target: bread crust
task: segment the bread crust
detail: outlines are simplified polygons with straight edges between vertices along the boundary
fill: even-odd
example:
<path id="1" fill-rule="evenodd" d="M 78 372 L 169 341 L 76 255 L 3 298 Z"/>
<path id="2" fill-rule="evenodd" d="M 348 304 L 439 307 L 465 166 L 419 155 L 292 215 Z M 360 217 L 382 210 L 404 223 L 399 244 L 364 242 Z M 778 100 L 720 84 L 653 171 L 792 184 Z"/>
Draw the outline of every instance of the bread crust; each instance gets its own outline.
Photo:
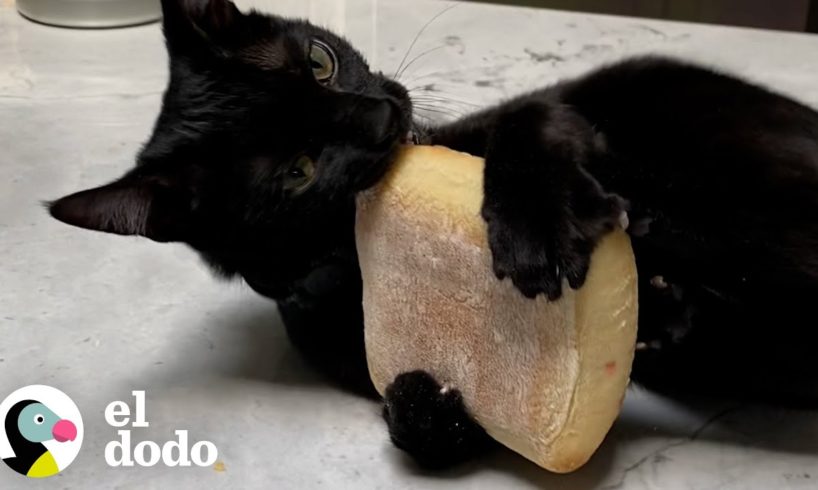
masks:
<path id="1" fill-rule="evenodd" d="M 507 281 L 498 281 L 492 271 L 485 224 L 481 216 L 483 159 L 439 147 L 414 146 L 405 148 L 391 170 L 377 186 L 359 196 L 356 223 L 356 238 L 364 285 L 363 296 L 367 358 L 372 379 L 380 393 L 400 373 L 422 368 L 441 382 L 461 390 L 468 411 L 493 438 L 541 466 L 555 472 L 571 472 L 584 464 L 599 446 L 619 412 L 626 389 L 634 353 L 638 299 L 635 263 L 627 234 L 620 230 L 605 237 L 594 253 L 585 286 L 575 292 L 566 286 L 563 298 L 552 303 L 542 296 L 533 301 L 524 297 Z"/>

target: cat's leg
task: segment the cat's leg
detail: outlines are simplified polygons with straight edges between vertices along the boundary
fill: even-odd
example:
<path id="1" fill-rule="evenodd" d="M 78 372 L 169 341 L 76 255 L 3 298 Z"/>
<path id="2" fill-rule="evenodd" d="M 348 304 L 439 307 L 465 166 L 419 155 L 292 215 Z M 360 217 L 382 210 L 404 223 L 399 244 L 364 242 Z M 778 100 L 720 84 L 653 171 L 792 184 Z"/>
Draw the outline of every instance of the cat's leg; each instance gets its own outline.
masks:
<path id="1" fill-rule="evenodd" d="M 495 274 L 500 278 L 509 277 L 521 292 L 530 298 L 545 292 L 551 300 L 560 297 L 565 279 L 573 289 L 584 284 L 592 251 L 601 237 L 622 224 L 626 205 L 623 199 L 607 191 L 583 168 L 604 151 L 594 131 L 587 121 L 568 107 L 546 101 L 530 100 L 513 106 L 497 115 L 488 138 L 486 151 L 485 194 L 482 213 L 488 225 L 489 242 L 493 254 Z"/>
<path id="2" fill-rule="evenodd" d="M 299 305 L 279 303 L 279 308 L 289 339 L 306 361 L 328 378 L 346 390 L 371 398 L 376 398 L 377 394 L 369 377 L 364 348 L 362 317 L 345 306 L 339 308 L 331 306 L 312 305 L 305 307 Z"/>
<path id="3" fill-rule="evenodd" d="M 384 400 L 383 415 L 388 427 L 391 439 L 396 446 L 405 451 L 420 465 L 427 468 L 445 468 L 468 460 L 488 451 L 498 445 L 466 412 L 460 391 L 442 386 L 429 374 L 423 371 L 414 371 L 399 375 L 386 389 Z"/>
<path id="4" fill-rule="evenodd" d="M 815 407 L 818 403 L 818 365 L 814 354 L 818 339 L 815 310 L 812 304 L 818 295 L 818 283 L 811 284 L 792 275 L 774 277 L 786 268 L 780 266 L 772 268 L 772 274 L 757 266 L 768 261 L 760 250 L 743 251 L 740 244 L 716 247 L 722 251 L 710 258 L 711 248 L 702 248 L 701 243 L 717 244 L 722 239 L 714 235 L 671 233 L 661 223 L 644 236 L 631 236 L 639 273 L 639 319 L 638 342 L 631 377 L 635 383 L 669 395 L 697 395 Z M 730 281 L 738 269 L 747 280 Z M 696 263 L 713 264 L 697 270 Z M 739 257 L 739 266 L 728 264 Z"/>
<path id="5" fill-rule="evenodd" d="M 278 301 L 279 310 L 291 341 L 309 363 L 343 388 L 373 398 L 378 396 L 370 379 L 365 353 L 360 273 L 353 268 L 349 270 L 317 270 L 287 298 Z"/>

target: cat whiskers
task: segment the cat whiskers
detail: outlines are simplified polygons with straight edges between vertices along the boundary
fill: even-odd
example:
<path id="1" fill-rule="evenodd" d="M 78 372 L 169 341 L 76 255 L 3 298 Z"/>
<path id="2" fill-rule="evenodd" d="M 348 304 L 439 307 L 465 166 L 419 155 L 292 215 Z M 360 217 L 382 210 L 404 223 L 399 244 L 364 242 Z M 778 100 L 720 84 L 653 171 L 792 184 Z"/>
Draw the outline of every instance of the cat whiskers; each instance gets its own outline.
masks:
<path id="1" fill-rule="evenodd" d="M 446 95 L 447 94 L 434 90 L 425 90 L 410 89 L 409 92 L 413 99 L 431 101 L 454 105 L 473 110 L 483 106 L 472 102 Z"/>
<path id="2" fill-rule="evenodd" d="M 423 104 L 419 104 L 415 106 L 417 110 L 416 113 L 420 112 L 427 112 L 444 116 L 448 119 L 458 119 L 464 116 L 464 113 L 452 110 L 422 105 Z M 434 119 L 433 117 L 428 119 Z"/>
<path id="3" fill-rule="evenodd" d="M 393 77 L 396 80 L 403 66 L 415 45 L 425 30 L 436 20 L 446 13 L 459 5 L 458 2 L 447 7 L 442 10 L 423 25 L 414 38 L 397 68 Z"/>
<path id="4" fill-rule="evenodd" d="M 401 76 L 405 74 L 407 69 L 411 67 L 414 63 L 418 61 L 424 57 L 436 51 L 444 49 L 448 46 L 444 45 L 441 45 L 425 51 L 415 57 L 404 66 L 394 77 L 396 81 L 399 81 Z"/>
<path id="5" fill-rule="evenodd" d="M 412 123 L 414 135 L 420 134 L 420 130 L 424 127 L 433 126 L 435 121 L 428 116 L 416 112 L 412 115 L 417 119 L 413 119 Z M 417 120 L 420 119 L 420 121 Z"/>
<path id="6" fill-rule="evenodd" d="M 452 97 L 443 94 L 438 91 L 430 90 L 424 87 L 417 87 L 409 90 L 413 105 L 419 112 L 425 112 L 457 119 L 461 118 L 468 114 L 477 110 L 480 106 L 477 104 Z"/>
<path id="7" fill-rule="evenodd" d="M 426 87 L 415 87 L 409 89 L 415 116 L 421 120 L 421 124 L 430 125 L 442 116 L 446 118 L 458 119 L 479 107 L 477 104 L 441 95 L 436 90 L 432 90 Z M 408 69 L 430 54 L 446 48 L 447 45 L 436 46 L 425 51 L 410 59 L 413 50 L 423 34 L 432 23 L 460 4 L 456 3 L 444 8 L 423 25 L 413 39 L 394 73 L 393 77 L 397 82 L 407 73 Z M 412 81 L 431 75 L 427 74 L 419 77 L 414 77 Z M 413 121 L 416 132 L 418 128 L 417 122 Z"/>
<path id="8" fill-rule="evenodd" d="M 419 107 L 425 107 L 438 110 L 445 110 L 462 115 L 471 111 L 455 104 L 447 104 L 440 100 L 430 99 L 426 99 L 422 97 L 412 97 L 413 106 Z"/>
<path id="9" fill-rule="evenodd" d="M 431 72 L 422 74 L 401 82 L 407 85 L 417 82 L 422 79 L 430 77 L 436 77 L 441 78 L 442 75 L 448 75 L 462 73 L 465 71 L 461 68 L 456 68 L 452 69 L 442 70 L 438 70 Z"/>

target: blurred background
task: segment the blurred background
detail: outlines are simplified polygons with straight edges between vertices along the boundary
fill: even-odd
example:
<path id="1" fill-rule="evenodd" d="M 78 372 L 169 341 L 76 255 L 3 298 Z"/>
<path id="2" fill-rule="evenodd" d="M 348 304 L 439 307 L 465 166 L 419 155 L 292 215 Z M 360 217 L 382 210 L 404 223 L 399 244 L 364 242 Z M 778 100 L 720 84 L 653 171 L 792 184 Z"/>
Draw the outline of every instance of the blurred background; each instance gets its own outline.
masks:
<path id="1" fill-rule="evenodd" d="M 818 0 L 581 0 L 464 0 L 477 2 L 548 8 L 587 12 L 728 25 L 806 32 L 818 32 Z M 27 17 L 44 23 L 77 27 L 109 27 L 142 23 L 157 19 L 159 14 L 159 0 L 16 0 L 19 9 Z M 329 2 L 318 0 L 305 0 L 301 2 L 305 14 L 345 9 L 346 0 L 336 0 Z M 15 0 L 2 0 L 7 4 Z"/>
<path id="2" fill-rule="evenodd" d="M 631 0 L 479 0 L 497 3 L 521 5 L 620 15 L 625 15 L 663 19 L 798 31 L 818 32 L 818 0 Z"/>

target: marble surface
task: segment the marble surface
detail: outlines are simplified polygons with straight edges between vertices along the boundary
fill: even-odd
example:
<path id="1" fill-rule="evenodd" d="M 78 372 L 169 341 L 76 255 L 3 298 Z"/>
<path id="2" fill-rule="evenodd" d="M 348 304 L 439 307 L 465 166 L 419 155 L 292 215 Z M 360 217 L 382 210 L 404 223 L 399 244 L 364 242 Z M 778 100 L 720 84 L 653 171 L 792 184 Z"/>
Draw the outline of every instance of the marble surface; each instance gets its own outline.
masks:
<path id="1" fill-rule="evenodd" d="M 16 15 L 13 1 L 0 0 L 0 397 L 26 384 L 47 383 L 69 392 L 85 416 L 85 444 L 77 461 L 54 481 L 27 481 L 0 465 L 0 488 L 175 488 L 396 488 L 725 489 L 818 488 L 818 413 L 691 400 L 669 400 L 632 388 L 620 419 L 590 464 L 572 475 L 552 475 L 506 451 L 447 473 L 422 473 L 388 443 L 376 404 L 336 391 L 306 367 L 286 341 L 274 306 L 241 284 L 217 282 L 186 247 L 80 231 L 50 220 L 39 202 L 112 179 L 132 164 L 133 156 L 150 131 L 167 75 L 159 25 L 100 31 L 67 30 L 32 24 Z M 629 54 L 649 52 L 673 53 L 739 73 L 818 107 L 818 37 L 803 35 L 463 3 L 444 13 L 423 32 L 406 61 L 411 63 L 400 78 L 436 105 L 423 116 L 442 119 Z M 252 3 L 263 10 L 312 18 L 345 34 L 363 50 L 376 67 L 392 74 L 421 27 L 450 4 L 438 1 L 362 0 L 271 0 Z M 219 468 L 109 468 L 102 457 L 105 444 L 117 435 L 102 416 L 108 402 L 123 399 L 134 389 L 147 389 L 148 429 L 134 429 L 134 439 L 168 440 L 175 429 L 189 429 L 191 440 L 212 440 L 220 450 Z"/>

